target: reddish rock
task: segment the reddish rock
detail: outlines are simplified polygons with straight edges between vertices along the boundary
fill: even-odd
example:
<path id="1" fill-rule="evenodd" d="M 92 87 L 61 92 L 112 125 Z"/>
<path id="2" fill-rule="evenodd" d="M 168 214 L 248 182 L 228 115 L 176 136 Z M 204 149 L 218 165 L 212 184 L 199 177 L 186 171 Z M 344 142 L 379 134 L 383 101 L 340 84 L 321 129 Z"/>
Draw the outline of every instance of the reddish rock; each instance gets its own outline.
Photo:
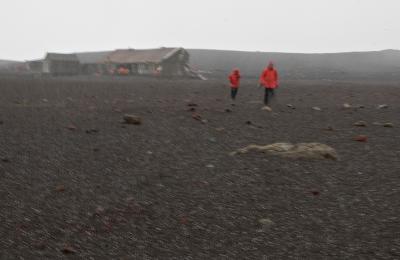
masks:
<path id="1" fill-rule="evenodd" d="M 368 138 L 366 135 L 360 135 L 353 138 L 354 141 L 363 142 L 367 142 Z"/>

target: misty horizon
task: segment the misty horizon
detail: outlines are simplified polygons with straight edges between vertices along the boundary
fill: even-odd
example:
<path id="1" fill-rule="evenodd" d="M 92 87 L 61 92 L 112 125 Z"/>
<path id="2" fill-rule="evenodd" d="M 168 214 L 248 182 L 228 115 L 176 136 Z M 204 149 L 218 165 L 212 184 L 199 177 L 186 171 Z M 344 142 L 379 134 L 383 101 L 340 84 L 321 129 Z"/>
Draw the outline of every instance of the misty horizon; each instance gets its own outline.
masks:
<path id="1" fill-rule="evenodd" d="M 45 0 L 38 2 L 18 0 L 3 5 L 0 20 L 2 35 L 0 59 L 15 60 L 27 60 L 41 58 L 47 52 L 69 53 L 91 51 L 98 51 L 131 48 L 139 49 L 156 48 L 163 46 L 182 47 L 189 49 L 205 49 L 291 53 L 333 53 L 375 51 L 391 49 L 400 49 L 400 18 L 397 14 L 400 3 L 394 0 L 381 1 L 373 0 L 345 0 L 333 1 L 310 0 L 298 2 L 290 1 L 268 1 L 254 0 L 236 4 L 226 0 L 215 2 L 209 0 L 200 2 L 186 2 L 184 6 L 179 0 L 165 1 L 140 2 L 123 0 L 116 3 L 103 0 L 97 1 L 55 1 Z"/>

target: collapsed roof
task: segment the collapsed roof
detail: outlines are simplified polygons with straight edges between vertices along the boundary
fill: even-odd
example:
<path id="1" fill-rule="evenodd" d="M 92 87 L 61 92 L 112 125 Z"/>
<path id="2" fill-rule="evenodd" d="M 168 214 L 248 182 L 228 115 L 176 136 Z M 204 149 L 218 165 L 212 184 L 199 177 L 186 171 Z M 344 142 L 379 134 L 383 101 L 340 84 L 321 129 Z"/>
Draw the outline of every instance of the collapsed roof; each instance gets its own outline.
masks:
<path id="1" fill-rule="evenodd" d="M 112 51 L 102 51 L 100 52 L 88 52 L 76 53 L 76 55 L 78 58 L 80 63 L 83 64 L 94 64 L 103 63 L 106 59 L 108 55 L 112 53 Z"/>
<path id="2" fill-rule="evenodd" d="M 47 60 L 67 61 L 75 62 L 79 62 L 78 58 L 76 54 L 71 54 L 53 53 L 47 53 L 46 57 L 44 58 Z"/>
<path id="3" fill-rule="evenodd" d="M 128 63 L 160 63 L 165 60 L 169 58 L 178 52 L 184 50 L 181 48 L 162 48 L 158 49 L 154 49 L 138 50 L 133 49 L 119 50 L 112 52 L 106 57 L 106 62 L 113 63 L 121 63 L 119 64 Z"/>

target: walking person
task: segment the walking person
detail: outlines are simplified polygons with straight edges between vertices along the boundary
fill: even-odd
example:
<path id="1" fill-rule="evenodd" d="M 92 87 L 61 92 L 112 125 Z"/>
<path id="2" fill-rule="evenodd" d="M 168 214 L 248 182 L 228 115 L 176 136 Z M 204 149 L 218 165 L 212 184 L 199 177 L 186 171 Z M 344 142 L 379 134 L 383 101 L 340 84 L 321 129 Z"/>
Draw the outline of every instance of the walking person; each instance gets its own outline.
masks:
<path id="1" fill-rule="evenodd" d="M 233 102 L 235 101 L 238 91 L 240 84 L 240 78 L 241 78 L 239 69 L 234 69 L 229 76 L 229 80 L 231 85 L 231 98 Z M 234 103 L 231 104 L 234 105 Z"/>
<path id="2" fill-rule="evenodd" d="M 275 70 L 274 65 L 271 61 L 268 66 L 261 74 L 259 86 L 262 87 L 262 85 L 265 89 L 264 100 L 264 105 L 263 110 L 272 111 L 271 107 L 269 106 L 271 99 L 274 95 L 275 94 L 275 90 L 278 86 L 278 73 L 276 69 Z"/>

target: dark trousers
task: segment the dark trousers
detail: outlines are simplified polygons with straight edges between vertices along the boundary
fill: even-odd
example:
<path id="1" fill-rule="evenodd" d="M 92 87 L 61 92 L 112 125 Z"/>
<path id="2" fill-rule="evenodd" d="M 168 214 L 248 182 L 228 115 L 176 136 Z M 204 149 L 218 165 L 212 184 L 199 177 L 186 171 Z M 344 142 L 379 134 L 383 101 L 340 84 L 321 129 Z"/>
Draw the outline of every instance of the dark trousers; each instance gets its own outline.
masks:
<path id="1" fill-rule="evenodd" d="M 274 89 L 269 88 L 265 88 L 264 104 L 267 106 L 269 103 L 271 99 L 274 95 Z"/>
<path id="2" fill-rule="evenodd" d="M 238 88 L 231 88 L 231 96 L 232 100 L 235 100 L 238 90 Z"/>

